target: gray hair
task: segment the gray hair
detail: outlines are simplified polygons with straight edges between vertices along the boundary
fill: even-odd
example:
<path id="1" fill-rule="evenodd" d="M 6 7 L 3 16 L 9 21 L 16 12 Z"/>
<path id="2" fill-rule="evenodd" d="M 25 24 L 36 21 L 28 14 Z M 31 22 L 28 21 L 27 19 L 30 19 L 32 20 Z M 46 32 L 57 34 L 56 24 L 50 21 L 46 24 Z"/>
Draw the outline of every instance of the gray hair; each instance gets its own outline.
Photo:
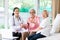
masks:
<path id="1" fill-rule="evenodd" d="M 36 10 L 32 8 L 28 11 L 30 12 L 32 9 L 36 14 Z"/>
<path id="2" fill-rule="evenodd" d="M 47 10 L 43 10 L 44 13 L 45 11 L 48 18 L 48 15 L 49 17 L 48 12 Z"/>

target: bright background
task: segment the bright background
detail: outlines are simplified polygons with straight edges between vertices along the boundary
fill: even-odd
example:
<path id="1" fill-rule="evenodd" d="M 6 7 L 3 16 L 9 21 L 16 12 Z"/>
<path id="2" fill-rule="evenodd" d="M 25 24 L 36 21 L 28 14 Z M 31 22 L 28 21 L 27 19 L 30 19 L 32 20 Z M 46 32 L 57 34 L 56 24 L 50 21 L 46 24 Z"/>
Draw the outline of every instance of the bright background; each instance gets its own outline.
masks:
<path id="1" fill-rule="evenodd" d="M 0 29 L 4 29 L 8 28 L 9 30 L 9 19 L 11 16 L 13 12 L 13 8 L 15 7 L 19 7 L 20 9 L 20 14 L 26 23 L 26 21 L 29 15 L 29 11 L 32 7 L 33 8 L 36 10 L 36 13 L 39 17 L 40 15 L 40 19 L 41 17 L 42 12 L 44 9 L 48 10 L 49 14 L 49 17 L 52 18 L 52 14 L 51 16 L 52 12 L 51 14 L 52 8 L 52 0 L 0 0 Z"/>

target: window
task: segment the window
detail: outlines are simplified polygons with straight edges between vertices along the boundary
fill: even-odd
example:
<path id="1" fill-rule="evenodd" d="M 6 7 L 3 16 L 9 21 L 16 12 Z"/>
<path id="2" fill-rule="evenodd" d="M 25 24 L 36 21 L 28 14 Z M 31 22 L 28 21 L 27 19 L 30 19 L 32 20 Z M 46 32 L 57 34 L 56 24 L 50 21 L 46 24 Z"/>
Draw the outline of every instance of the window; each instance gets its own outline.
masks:
<path id="1" fill-rule="evenodd" d="M 29 11 L 31 8 L 35 8 L 35 0 L 9 0 L 9 15 L 13 15 L 12 14 L 14 6 L 15 7 L 19 7 L 20 9 L 20 16 L 22 16 L 22 17 L 26 23 L 26 21 L 29 15 Z M 12 16 L 10 16 L 10 17 L 11 17 Z"/>
<path id="2" fill-rule="evenodd" d="M 40 0 L 40 12 L 41 12 L 45 9 L 49 11 L 47 12 L 51 12 L 52 8 L 52 0 Z"/>
<path id="3" fill-rule="evenodd" d="M 4 29 L 5 27 L 4 26 L 4 22 L 5 18 L 4 17 L 4 0 L 0 0 L 0 29 Z"/>
<path id="4" fill-rule="evenodd" d="M 48 11 L 51 23 L 52 23 L 52 0 L 39 0 L 39 11 L 38 15 L 40 16 L 41 15 L 43 10 L 47 10 Z M 42 19 L 41 18 L 41 20 L 42 20 Z"/>
<path id="5" fill-rule="evenodd" d="M 0 10 L 1 8 L 0 12 L 4 11 L 4 0 L 0 0 Z"/>
<path id="6" fill-rule="evenodd" d="M 9 9 L 12 10 L 13 10 L 14 7 L 19 7 L 20 8 L 20 12 L 28 12 L 30 8 L 34 8 L 35 4 L 35 0 L 9 0 Z"/>

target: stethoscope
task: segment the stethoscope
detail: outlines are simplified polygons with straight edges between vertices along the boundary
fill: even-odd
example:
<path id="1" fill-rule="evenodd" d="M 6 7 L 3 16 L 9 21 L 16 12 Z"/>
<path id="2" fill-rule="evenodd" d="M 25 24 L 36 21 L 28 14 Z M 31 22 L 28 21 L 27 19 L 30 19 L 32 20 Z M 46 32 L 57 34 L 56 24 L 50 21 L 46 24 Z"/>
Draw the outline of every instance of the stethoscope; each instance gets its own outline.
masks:
<path id="1" fill-rule="evenodd" d="M 13 15 L 13 26 L 15 26 L 15 20 Z M 19 17 L 20 22 L 21 20 L 21 18 Z"/>

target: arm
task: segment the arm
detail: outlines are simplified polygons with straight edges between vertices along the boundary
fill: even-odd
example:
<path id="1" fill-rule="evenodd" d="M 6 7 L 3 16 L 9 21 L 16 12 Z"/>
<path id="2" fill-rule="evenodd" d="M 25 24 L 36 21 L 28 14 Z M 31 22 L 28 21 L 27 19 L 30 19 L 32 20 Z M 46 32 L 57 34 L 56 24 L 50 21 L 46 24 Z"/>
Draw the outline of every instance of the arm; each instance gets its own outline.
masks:
<path id="1" fill-rule="evenodd" d="M 21 21 L 20 26 L 22 29 L 24 26 L 24 22 L 22 18 L 20 16 Z"/>
<path id="2" fill-rule="evenodd" d="M 35 30 L 31 30 L 31 32 L 36 32 L 44 28 L 40 27 L 39 27 Z"/>
<path id="3" fill-rule="evenodd" d="M 10 28 L 13 32 L 17 32 L 18 30 L 19 27 L 20 29 L 20 25 L 18 26 L 14 26 L 13 23 L 13 18 L 10 18 L 9 20 L 9 24 Z"/>
<path id="4" fill-rule="evenodd" d="M 35 25 L 39 25 L 40 23 L 40 18 L 38 17 L 35 19 L 36 20 L 31 22 L 35 24 Z"/>

